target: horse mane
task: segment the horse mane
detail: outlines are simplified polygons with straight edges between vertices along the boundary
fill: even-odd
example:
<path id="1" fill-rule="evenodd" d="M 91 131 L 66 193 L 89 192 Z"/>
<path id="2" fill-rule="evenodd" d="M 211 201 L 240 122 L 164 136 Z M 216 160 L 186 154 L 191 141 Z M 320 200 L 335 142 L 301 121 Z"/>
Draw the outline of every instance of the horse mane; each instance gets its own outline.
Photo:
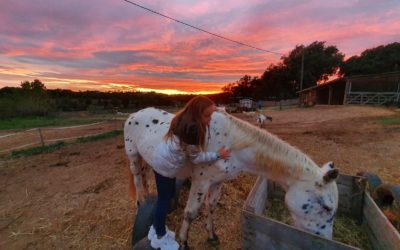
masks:
<path id="1" fill-rule="evenodd" d="M 233 144 L 230 146 L 231 150 L 237 150 L 245 148 L 249 146 L 256 146 L 256 151 L 255 155 L 256 161 L 256 168 L 262 171 L 267 171 L 268 177 L 275 180 L 290 176 L 296 179 L 309 180 L 315 180 L 321 177 L 321 172 L 319 166 L 304 153 L 297 148 L 287 143 L 281 139 L 265 130 L 259 128 L 247 122 L 233 116 L 225 112 L 228 121 L 226 125 L 229 131 L 235 128 L 233 135 Z"/>

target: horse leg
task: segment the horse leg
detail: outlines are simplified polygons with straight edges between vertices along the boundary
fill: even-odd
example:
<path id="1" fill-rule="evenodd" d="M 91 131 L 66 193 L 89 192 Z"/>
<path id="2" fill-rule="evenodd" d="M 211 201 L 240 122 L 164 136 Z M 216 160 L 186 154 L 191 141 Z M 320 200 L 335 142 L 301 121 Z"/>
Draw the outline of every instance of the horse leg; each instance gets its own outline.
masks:
<path id="1" fill-rule="evenodd" d="M 218 201 L 221 195 L 222 185 L 222 183 L 218 183 L 210 187 L 209 195 L 208 195 L 206 203 L 207 207 L 206 230 L 208 231 L 208 243 L 212 245 L 218 245 L 219 243 L 219 239 L 215 232 L 215 230 L 213 220 L 213 213 L 216 207 Z"/>
<path id="2" fill-rule="evenodd" d="M 130 174 L 131 174 L 129 179 L 129 187 L 131 195 L 136 197 L 136 200 L 138 204 L 144 202 L 145 196 L 144 192 L 143 177 L 145 177 L 144 173 L 146 172 L 146 167 L 143 163 L 143 161 L 141 157 L 138 153 L 132 153 L 127 155 L 130 161 Z"/>
<path id="3" fill-rule="evenodd" d="M 207 191 L 208 193 L 209 186 L 203 183 L 199 182 L 192 182 L 191 188 L 189 194 L 188 200 L 184 212 L 184 218 L 180 230 L 180 236 L 181 244 L 183 244 L 182 249 L 189 249 L 187 241 L 188 239 L 188 233 L 190 226 L 192 222 L 197 216 L 200 208 L 205 198 Z"/>

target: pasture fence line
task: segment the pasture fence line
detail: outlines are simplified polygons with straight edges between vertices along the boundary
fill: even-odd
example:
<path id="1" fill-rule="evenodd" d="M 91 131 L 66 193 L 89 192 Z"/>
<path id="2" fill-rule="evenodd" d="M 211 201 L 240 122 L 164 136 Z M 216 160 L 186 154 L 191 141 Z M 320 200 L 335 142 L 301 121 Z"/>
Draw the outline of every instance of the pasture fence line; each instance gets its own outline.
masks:
<path id="1" fill-rule="evenodd" d="M 30 129 L 22 131 L 15 133 L 8 134 L 0 136 L 0 139 L 16 135 L 20 133 L 25 132 L 32 131 L 37 129 L 39 128 L 32 128 L 34 129 Z"/>
<path id="2" fill-rule="evenodd" d="M 27 148 L 38 145 L 42 146 L 42 147 L 51 143 L 62 141 L 71 141 L 80 138 L 80 137 L 95 136 L 114 130 L 122 129 L 125 119 L 119 118 L 114 118 L 105 121 L 88 124 L 60 127 L 48 127 L 34 128 L 25 130 L 0 136 L 0 155 L 4 155 L 13 152 L 11 151 Z"/>

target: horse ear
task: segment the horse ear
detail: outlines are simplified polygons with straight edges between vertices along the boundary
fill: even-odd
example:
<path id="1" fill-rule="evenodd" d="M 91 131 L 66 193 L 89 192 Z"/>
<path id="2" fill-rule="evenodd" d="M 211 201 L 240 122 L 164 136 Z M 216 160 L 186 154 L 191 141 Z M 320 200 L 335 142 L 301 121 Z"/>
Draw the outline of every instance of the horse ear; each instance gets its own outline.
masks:
<path id="1" fill-rule="evenodd" d="M 340 172 L 336 169 L 332 169 L 328 171 L 327 171 L 323 177 L 323 180 L 326 182 L 324 183 L 328 183 L 334 180 L 338 177 L 339 173 Z"/>
<path id="2" fill-rule="evenodd" d="M 335 163 L 331 161 L 326 163 L 321 167 L 321 169 L 324 174 L 328 172 L 328 171 L 333 169 L 335 168 L 334 164 Z"/>

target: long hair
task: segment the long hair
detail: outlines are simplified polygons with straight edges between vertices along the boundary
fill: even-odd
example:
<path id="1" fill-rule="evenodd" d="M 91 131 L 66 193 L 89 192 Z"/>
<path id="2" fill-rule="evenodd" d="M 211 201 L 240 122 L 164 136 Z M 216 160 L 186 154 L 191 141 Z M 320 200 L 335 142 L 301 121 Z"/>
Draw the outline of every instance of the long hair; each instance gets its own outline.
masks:
<path id="1" fill-rule="evenodd" d="M 169 139 L 175 134 L 180 140 L 182 147 L 182 137 L 187 133 L 187 129 L 189 125 L 195 123 L 198 129 L 197 134 L 196 142 L 198 142 L 197 146 L 201 149 L 203 149 L 205 141 L 206 127 L 207 126 L 202 123 L 201 118 L 204 110 L 210 106 L 215 104 L 212 100 L 207 97 L 203 96 L 196 96 L 189 101 L 182 110 L 180 110 L 172 120 L 168 131 L 165 136 L 165 139 Z"/>

